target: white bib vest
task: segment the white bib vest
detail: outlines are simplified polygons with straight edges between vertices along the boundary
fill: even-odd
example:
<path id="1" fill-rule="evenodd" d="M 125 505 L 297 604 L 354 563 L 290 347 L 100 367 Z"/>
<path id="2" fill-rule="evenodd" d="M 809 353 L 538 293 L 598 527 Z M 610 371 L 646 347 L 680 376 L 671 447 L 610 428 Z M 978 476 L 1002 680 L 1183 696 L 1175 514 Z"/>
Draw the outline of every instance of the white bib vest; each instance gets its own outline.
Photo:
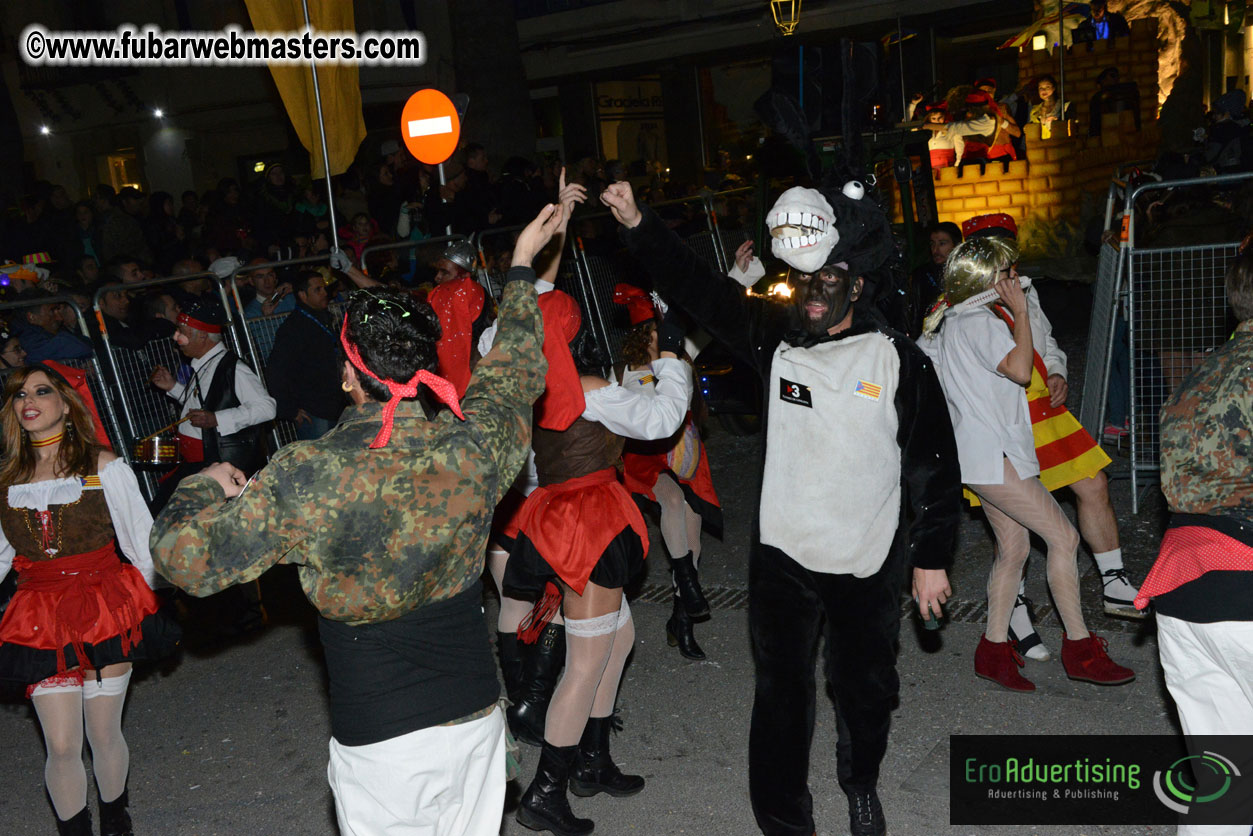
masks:
<path id="1" fill-rule="evenodd" d="M 897 440 L 899 419 L 894 402 L 900 376 L 900 359 L 895 344 L 885 335 L 874 332 L 803 348 L 781 343 L 775 351 L 767 395 L 768 425 L 760 513 L 761 542 L 781 550 L 810 571 L 866 577 L 878 571 L 886 560 L 899 524 L 901 455 Z"/>

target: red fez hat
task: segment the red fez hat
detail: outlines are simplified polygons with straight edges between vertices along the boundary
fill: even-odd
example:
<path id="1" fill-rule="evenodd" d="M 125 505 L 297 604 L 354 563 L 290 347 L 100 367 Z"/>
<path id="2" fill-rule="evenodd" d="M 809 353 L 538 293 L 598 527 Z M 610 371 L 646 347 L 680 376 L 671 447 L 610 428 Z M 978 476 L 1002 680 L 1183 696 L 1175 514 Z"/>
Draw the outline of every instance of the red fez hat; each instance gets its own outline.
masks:
<path id="1" fill-rule="evenodd" d="M 1016 223 L 1013 217 L 1004 213 L 994 213 L 975 216 L 962 223 L 962 232 L 965 239 L 969 239 L 973 237 L 1006 237 L 1016 240 L 1018 231 Z"/>
<path id="2" fill-rule="evenodd" d="M 655 318 L 656 312 L 652 298 L 647 292 L 636 286 L 625 283 L 617 283 L 614 289 L 613 302 L 626 306 L 632 327 Z"/>

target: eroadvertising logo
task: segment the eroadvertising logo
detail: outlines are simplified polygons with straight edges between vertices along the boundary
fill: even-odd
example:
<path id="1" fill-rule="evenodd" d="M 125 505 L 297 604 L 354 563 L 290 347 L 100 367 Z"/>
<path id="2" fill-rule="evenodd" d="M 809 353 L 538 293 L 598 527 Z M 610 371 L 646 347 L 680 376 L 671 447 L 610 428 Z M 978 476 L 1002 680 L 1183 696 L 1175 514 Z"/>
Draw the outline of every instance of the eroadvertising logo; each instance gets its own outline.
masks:
<path id="1" fill-rule="evenodd" d="M 1101 736 L 977 736 L 955 735 L 950 737 L 950 823 L 1008 825 L 1055 824 L 1253 824 L 1253 778 L 1244 777 L 1253 769 L 1253 737 Z"/>
<path id="2" fill-rule="evenodd" d="M 1192 806 L 1215 802 L 1224 797 L 1232 787 L 1233 780 L 1243 777 L 1234 762 L 1218 753 L 1207 751 L 1197 756 L 1186 756 L 1172 763 L 1168 769 L 1155 772 L 1153 779 L 1153 787 L 1158 799 L 1167 807 L 1181 814 L 1190 814 Z M 1208 776 L 1218 782 L 1216 788 L 1203 794 L 1198 794 L 1198 781 L 1193 777 Z"/>

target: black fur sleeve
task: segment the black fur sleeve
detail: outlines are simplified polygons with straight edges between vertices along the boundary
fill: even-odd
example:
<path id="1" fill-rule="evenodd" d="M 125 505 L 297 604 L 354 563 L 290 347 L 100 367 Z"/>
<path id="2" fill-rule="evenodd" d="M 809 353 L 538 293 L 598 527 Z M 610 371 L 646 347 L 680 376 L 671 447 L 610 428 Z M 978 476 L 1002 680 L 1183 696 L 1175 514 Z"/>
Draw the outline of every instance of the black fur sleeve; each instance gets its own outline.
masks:
<path id="1" fill-rule="evenodd" d="M 690 315 L 716 339 L 763 375 L 767 373 L 772 355 L 786 327 L 786 312 L 782 306 L 759 297 L 748 297 L 743 287 L 710 265 L 677 237 L 650 208 L 641 205 L 642 221 L 635 229 L 621 228 L 622 237 L 630 252 L 649 270 L 658 291 L 667 302 L 676 305 Z"/>
<path id="2" fill-rule="evenodd" d="M 901 545 L 905 550 L 906 566 L 929 569 L 948 568 L 952 562 L 961 516 L 961 484 L 959 460 L 945 397 L 931 360 L 904 335 L 892 334 L 901 361 L 900 378 L 896 396 L 896 406 L 899 419 L 898 441 L 901 451 L 902 504 Z"/>

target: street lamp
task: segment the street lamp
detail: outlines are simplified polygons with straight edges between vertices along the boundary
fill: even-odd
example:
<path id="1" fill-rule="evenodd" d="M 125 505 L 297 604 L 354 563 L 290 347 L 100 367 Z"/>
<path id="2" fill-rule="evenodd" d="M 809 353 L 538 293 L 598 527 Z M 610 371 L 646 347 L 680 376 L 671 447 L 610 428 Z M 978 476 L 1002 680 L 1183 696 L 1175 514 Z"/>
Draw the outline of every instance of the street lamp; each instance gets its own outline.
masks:
<path id="1" fill-rule="evenodd" d="M 802 0 L 770 0 L 770 6 L 775 25 L 783 36 L 793 35 L 800 20 Z"/>

